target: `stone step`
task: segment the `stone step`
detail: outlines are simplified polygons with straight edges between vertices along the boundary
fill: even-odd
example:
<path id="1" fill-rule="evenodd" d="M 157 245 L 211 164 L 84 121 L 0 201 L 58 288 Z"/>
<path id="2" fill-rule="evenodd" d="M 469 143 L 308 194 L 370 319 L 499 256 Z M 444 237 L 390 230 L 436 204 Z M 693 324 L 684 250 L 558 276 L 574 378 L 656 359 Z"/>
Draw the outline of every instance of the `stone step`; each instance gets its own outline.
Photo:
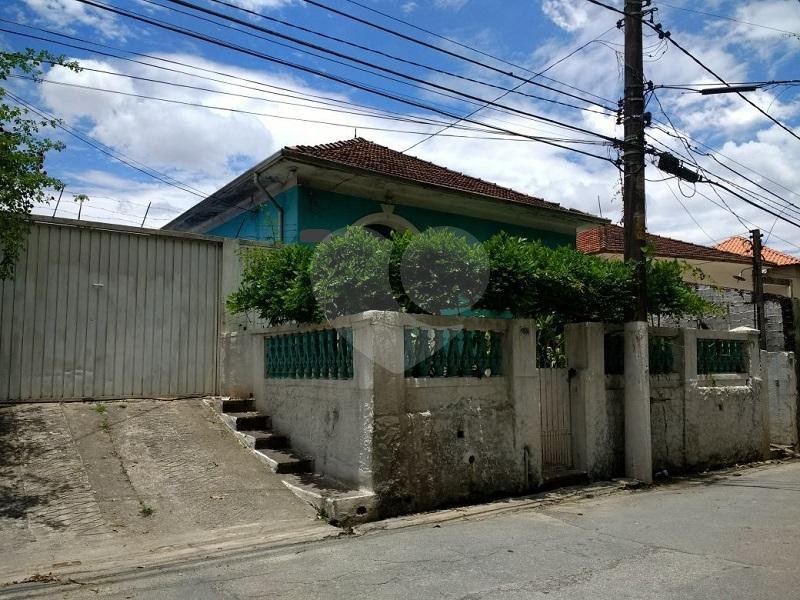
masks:
<path id="1" fill-rule="evenodd" d="M 254 411 L 226 413 L 225 414 L 231 421 L 236 431 L 252 431 L 254 430 L 263 431 L 271 429 L 271 421 L 270 417 Z"/>
<path id="2" fill-rule="evenodd" d="M 270 431 L 241 431 L 242 435 L 248 438 L 248 446 L 257 449 L 283 449 L 289 446 L 288 437 L 274 433 Z"/>
<path id="3" fill-rule="evenodd" d="M 222 412 L 229 413 L 236 413 L 253 412 L 255 409 L 253 398 L 233 398 L 231 399 L 226 399 L 222 401 Z"/>
<path id="4" fill-rule="evenodd" d="M 275 473 L 283 474 L 292 473 L 309 473 L 313 471 L 313 461 L 290 450 L 265 449 L 261 450 L 257 450 L 256 453 Z"/>

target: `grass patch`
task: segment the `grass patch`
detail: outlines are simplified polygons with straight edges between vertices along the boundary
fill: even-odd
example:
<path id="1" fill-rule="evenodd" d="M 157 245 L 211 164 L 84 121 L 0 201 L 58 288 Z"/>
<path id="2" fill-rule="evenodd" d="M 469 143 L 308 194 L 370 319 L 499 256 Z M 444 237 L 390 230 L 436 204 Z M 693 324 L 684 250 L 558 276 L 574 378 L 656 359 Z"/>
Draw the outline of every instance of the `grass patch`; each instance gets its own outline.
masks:
<path id="1" fill-rule="evenodd" d="M 96 404 L 94 407 L 94 411 L 99 414 L 103 414 L 106 413 L 106 406 L 103 404 Z"/>
<path id="2" fill-rule="evenodd" d="M 143 517 L 147 518 L 152 516 L 156 510 L 154 508 L 141 502 L 139 514 Z"/>
<path id="3" fill-rule="evenodd" d="M 100 425 L 100 429 L 105 432 L 108 433 L 110 432 L 110 425 L 109 423 L 105 418 Z"/>

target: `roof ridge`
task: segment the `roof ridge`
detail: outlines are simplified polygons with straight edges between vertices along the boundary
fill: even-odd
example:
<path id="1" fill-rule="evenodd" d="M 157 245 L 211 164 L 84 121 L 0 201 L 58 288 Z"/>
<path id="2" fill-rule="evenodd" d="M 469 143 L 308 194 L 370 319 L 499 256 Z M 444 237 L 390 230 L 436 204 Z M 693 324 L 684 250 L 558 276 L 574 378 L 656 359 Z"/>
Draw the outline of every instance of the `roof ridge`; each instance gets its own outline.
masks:
<path id="1" fill-rule="evenodd" d="M 433 181 L 429 178 L 426 182 L 436 184 L 454 189 L 510 201 L 516 201 L 533 205 L 539 204 L 546 207 L 589 215 L 578 210 L 564 207 L 557 203 L 514 189 L 510 187 L 456 170 L 413 155 L 408 155 L 401 152 L 362 137 L 351 138 L 351 139 L 315 145 L 298 145 L 285 147 L 284 150 L 309 155 L 380 172 L 378 168 L 362 165 L 356 160 L 350 160 L 340 157 L 331 157 L 319 156 L 320 152 L 345 149 L 349 147 L 354 147 L 370 146 L 383 153 L 389 153 L 426 166 L 430 169 L 439 171 L 441 175 L 447 175 L 463 178 L 465 183 L 476 184 L 488 188 L 484 190 L 474 189 L 453 182 L 447 183 Z M 416 179 L 410 175 L 397 175 L 405 178 Z M 425 182 L 426 180 L 417 178 L 417 181 Z M 430 177 L 435 179 L 434 173 Z"/>

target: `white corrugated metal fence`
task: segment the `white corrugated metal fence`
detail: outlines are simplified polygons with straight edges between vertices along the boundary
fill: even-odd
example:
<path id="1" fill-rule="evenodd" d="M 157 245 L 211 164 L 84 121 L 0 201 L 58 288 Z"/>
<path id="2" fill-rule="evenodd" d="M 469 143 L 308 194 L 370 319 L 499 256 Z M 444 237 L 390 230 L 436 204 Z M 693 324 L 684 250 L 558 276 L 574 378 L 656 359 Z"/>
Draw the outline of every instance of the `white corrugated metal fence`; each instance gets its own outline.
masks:
<path id="1" fill-rule="evenodd" d="M 217 339 L 220 307 L 221 242 L 200 237 L 95 225 L 87 226 L 54 222 L 33 224 L 25 253 L 20 257 L 14 278 L 0 283 L 0 400 L 175 396 L 215 393 L 216 384 Z"/>

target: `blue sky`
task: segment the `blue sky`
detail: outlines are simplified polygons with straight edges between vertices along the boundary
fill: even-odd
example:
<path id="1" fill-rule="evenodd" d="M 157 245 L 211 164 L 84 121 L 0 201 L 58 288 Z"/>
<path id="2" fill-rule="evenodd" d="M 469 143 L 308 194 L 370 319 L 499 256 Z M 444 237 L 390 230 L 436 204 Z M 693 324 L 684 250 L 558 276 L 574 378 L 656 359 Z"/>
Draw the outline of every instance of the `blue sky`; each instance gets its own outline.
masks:
<path id="1" fill-rule="evenodd" d="M 79 38 L 61 41 L 87 49 L 71 48 L 6 32 L 0 35 L 5 50 L 45 47 L 77 59 L 86 69 L 78 74 L 50 67 L 42 83 L 11 78 L 9 87 L 28 102 L 63 119 L 69 127 L 132 163 L 157 170 L 161 180 L 148 177 L 61 131 L 68 149 L 48 160 L 48 170 L 68 183 L 58 215 L 76 216 L 72 194 L 87 193 L 82 218 L 139 225 L 149 204 L 148 226 L 158 227 L 247 168 L 285 145 L 322 143 L 359 135 L 402 151 L 454 119 L 327 79 L 129 19 L 71 0 L 14 0 L 0 8 L 3 29 L 56 40 L 38 28 Z M 409 150 L 411 154 L 551 200 L 620 221 L 619 173 L 611 163 L 530 140 L 488 139 L 508 136 L 490 128 L 566 140 L 568 146 L 615 159 L 613 148 L 581 142 L 600 138 L 532 119 L 532 113 L 611 137 L 623 134 L 603 105 L 613 107 L 621 94 L 621 31 L 614 26 L 620 15 L 582 0 L 400 0 L 319 0 L 331 7 L 435 46 L 426 48 L 299 0 L 227 0 L 231 4 L 385 53 L 380 55 L 206 0 L 192 3 L 403 73 L 422 81 L 410 85 L 350 66 L 311 55 L 309 48 L 280 46 L 253 29 L 251 35 L 202 20 L 176 12 L 190 10 L 165 0 L 98 0 L 105 3 L 389 93 L 461 117 L 483 106 L 454 97 L 433 84 L 490 101 L 522 82 L 483 65 L 528 77 L 583 47 L 534 81 L 572 95 L 527 84 L 502 98 L 503 111 L 483 107 L 473 118 L 482 126 L 465 122 Z M 681 90 L 657 89 L 666 117 L 653 96 L 647 105 L 657 123 L 649 132 L 653 146 L 688 153 L 671 126 L 688 141 L 699 165 L 763 195 L 752 200 L 800 220 L 800 142 L 733 95 L 707 96 Z M 713 0 L 702 2 L 654 2 L 656 19 L 685 47 L 729 81 L 800 79 L 800 3 L 795 0 Z M 757 225 L 772 233 L 767 244 L 798 253 L 799 230 L 723 192 L 678 182 L 648 167 L 648 226 L 653 232 L 707 244 Z M 645 75 L 656 85 L 712 83 L 714 79 L 647 29 Z M 749 94 L 748 98 L 800 133 L 800 87 L 776 86 Z M 360 3 L 464 44 L 460 46 L 367 10 Z M 172 70 L 111 58 L 98 52 L 121 54 L 120 50 L 150 56 L 123 55 Z M 778 195 L 779 199 L 726 169 L 703 151 Z M 480 66 L 438 51 L 443 48 L 485 64 Z M 140 96 L 157 97 L 182 103 L 156 101 Z M 415 66 L 386 55 L 425 65 Z M 53 206 L 36 210 L 52 214 Z"/>

